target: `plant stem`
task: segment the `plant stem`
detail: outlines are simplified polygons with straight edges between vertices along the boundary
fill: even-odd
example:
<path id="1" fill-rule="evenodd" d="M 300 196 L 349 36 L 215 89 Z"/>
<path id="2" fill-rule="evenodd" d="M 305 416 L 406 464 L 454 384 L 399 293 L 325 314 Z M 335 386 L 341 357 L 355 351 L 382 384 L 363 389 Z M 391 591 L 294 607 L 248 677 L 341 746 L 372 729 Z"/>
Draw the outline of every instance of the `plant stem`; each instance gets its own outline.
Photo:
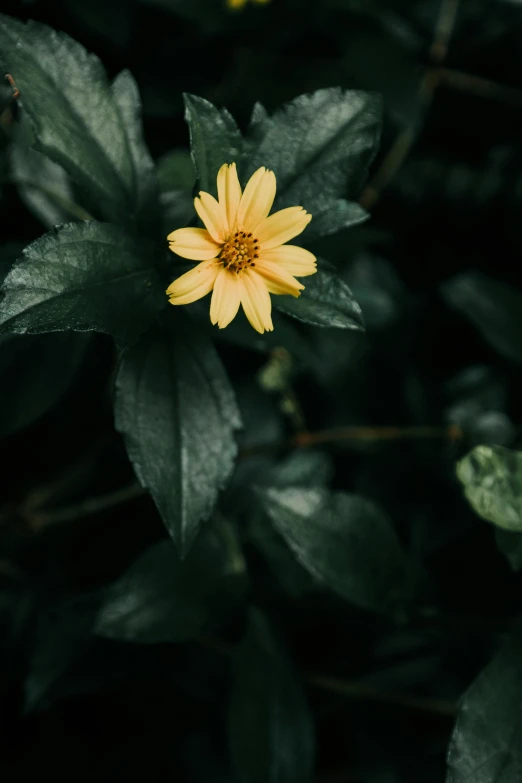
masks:
<path id="1" fill-rule="evenodd" d="M 363 190 L 359 200 L 360 205 L 366 210 L 370 210 L 376 205 L 385 189 L 400 169 L 411 151 L 418 136 L 420 122 L 415 118 L 408 126 L 400 130 L 377 171 Z M 445 61 L 459 6 L 461 0 L 441 0 L 439 13 L 435 28 L 433 42 L 430 49 L 430 59 L 433 65 L 440 65 Z M 419 101 L 421 105 L 421 117 L 425 116 L 431 104 L 439 82 L 432 68 L 426 71 L 419 85 Z"/>

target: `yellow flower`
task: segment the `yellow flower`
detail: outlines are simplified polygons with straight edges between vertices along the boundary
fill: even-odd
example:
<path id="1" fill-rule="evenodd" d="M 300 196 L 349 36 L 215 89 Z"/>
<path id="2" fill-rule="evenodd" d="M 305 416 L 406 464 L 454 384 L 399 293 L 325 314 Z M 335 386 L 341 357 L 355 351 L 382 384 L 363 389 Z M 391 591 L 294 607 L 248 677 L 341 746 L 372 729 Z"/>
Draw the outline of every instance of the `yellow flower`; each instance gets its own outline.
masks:
<path id="1" fill-rule="evenodd" d="M 234 10 L 238 10 L 243 8 L 247 4 L 248 0 L 227 0 L 227 4 L 230 9 Z M 252 0 L 259 5 L 266 4 L 271 0 Z"/>
<path id="2" fill-rule="evenodd" d="M 250 323 L 260 333 L 273 330 L 270 294 L 285 294 L 297 297 L 305 287 L 295 278 L 316 273 L 316 257 L 304 248 L 284 244 L 302 232 L 311 220 L 311 216 L 301 207 L 290 207 L 268 216 L 276 195 L 276 179 L 273 172 L 261 167 L 253 174 L 242 193 L 235 164 L 223 164 L 218 173 L 217 180 L 218 200 L 208 193 L 202 191 L 194 201 L 196 211 L 207 228 L 184 228 L 174 231 L 167 237 L 172 251 L 181 257 L 202 262 L 170 284 L 166 292 L 172 305 L 183 305 L 196 301 L 212 291 L 210 318 L 212 323 L 224 328 L 235 318 L 241 304 Z"/>

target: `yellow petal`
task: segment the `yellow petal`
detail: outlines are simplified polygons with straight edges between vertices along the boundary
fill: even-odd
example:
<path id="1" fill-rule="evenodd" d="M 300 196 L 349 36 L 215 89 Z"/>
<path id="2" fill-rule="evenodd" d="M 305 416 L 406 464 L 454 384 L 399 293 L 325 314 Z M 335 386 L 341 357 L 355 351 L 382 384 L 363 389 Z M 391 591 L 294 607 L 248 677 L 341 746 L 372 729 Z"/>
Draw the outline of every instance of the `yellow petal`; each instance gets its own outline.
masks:
<path id="1" fill-rule="evenodd" d="M 255 330 L 262 334 L 265 331 L 273 331 L 273 326 L 271 316 L 271 299 L 267 288 L 262 278 L 253 271 L 249 270 L 243 273 L 240 278 L 241 288 L 241 302 L 247 318 Z"/>
<path id="2" fill-rule="evenodd" d="M 269 250 L 263 250 L 261 254 L 261 261 L 269 261 L 277 264 L 283 268 L 288 273 L 297 277 L 311 275 L 317 271 L 316 262 L 316 258 L 312 253 L 305 249 L 294 245 L 283 245 Z"/>
<path id="3" fill-rule="evenodd" d="M 225 213 L 228 231 L 233 232 L 236 224 L 237 214 L 241 198 L 241 187 L 238 178 L 236 164 L 224 164 L 219 170 L 217 179 L 218 197 L 219 203 Z"/>
<path id="4" fill-rule="evenodd" d="M 270 249 L 283 244 L 302 232 L 310 221 L 312 216 L 307 213 L 302 207 L 291 207 L 279 211 L 262 221 L 256 229 L 256 238 L 260 240 L 262 250 Z"/>
<path id="5" fill-rule="evenodd" d="M 219 273 L 215 282 L 211 301 L 210 316 L 212 324 L 217 324 L 221 329 L 226 327 L 233 320 L 237 313 L 240 305 L 242 291 L 239 276 L 234 271 L 223 269 Z"/>
<path id="6" fill-rule="evenodd" d="M 227 234 L 226 221 L 224 211 L 216 199 L 208 193 L 201 191 L 198 198 L 195 198 L 194 203 L 196 211 L 206 227 L 213 240 L 219 243 L 223 243 Z"/>
<path id="7" fill-rule="evenodd" d="M 184 258 L 201 261 L 214 258 L 220 253 L 220 245 L 213 241 L 211 236 L 205 229 L 197 228 L 183 228 L 172 232 L 168 235 L 167 239 L 170 243 L 169 247 L 171 251 Z"/>
<path id="8" fill-rule="evenodd" d="M 170 297 L 169 302 L 174 305 L 181 305 L 188 304 L 197 300 L 209 293 L 212 289 L 217 276 L 222 267 L 220 263 L 215 260 L 204 261 L 175 280 L 169 287 L 166 292 Z"/>
<path id="9" fill-rule="evenodd" d="M 276 179 L 273 172 L 261 167 L 252 176 L 247 184 L 240 203 L 237 218 L 237 225 L 244 230 L 253 232 L 256 228 L 267 216 L 272 206 L 276 192 Z"/>
<path id="10" fill-rule="evenodd" d="M 286 295 L 291 295 L 298 298 L 300 291 L 304 289 L 304 285 L 299 282 L 280 265 L 260 258 L 256 264 L 256 271 L 264 280 L 268 290 L 271 294 Z"/>

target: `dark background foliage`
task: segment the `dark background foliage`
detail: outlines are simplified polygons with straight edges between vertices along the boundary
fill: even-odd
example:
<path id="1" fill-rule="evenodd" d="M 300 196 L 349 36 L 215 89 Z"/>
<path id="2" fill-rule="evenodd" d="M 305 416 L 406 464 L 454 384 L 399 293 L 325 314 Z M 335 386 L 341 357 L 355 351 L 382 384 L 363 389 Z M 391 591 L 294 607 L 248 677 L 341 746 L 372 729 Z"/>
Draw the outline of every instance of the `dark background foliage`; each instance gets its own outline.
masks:
<path id="1" fill-rule="evenodd" d="M 100 57 L 110 77 L 129 67 L 141 91 L 145 136 L 154 159 L 189 145 L 181 93 L 193 93 L 228 108 L 244 128 L 257 100 L 270 111 L 301 93 L 331 86 L 375 90 L 384 96 L 384 126 L 380 151 L 361 199 L 372 219 L 319 242 L 320 255 L 335 264 L 362 307 L 367 333 L 328 329 L 297 330 L 294 352 L 261 353 L 225 340 L 218 347 L 237 394 L 245 426 L 236 470 L 206 535 L 197 540 L 191 560 L 173 562 L 161 520 L 151 500 L 140 491 L 113 419 L 114 349 L 107 337 L 61 334 L 0 337 L 0 427 L 2 458 L 0 501 L 0 775 L 11 782 L 47 773 L 57 780 L 113 780 L 127 776 L 151 780 L 406 783 L 444 781 L 458 700 L 494 656 L 521 612 L 522 583 L 507 544 L 469 508 L 455 474 L 455 462 L 477 443 L 517 447 L 519 435 L 522 347 L 520 274 L 522 185 L 522 5 L 516 0 L 277 0 L 232 14 L 217 0 L 3 0 L 1 12 L 63 30 Z M 501 730 L 521 721 L 516 637 L 478 684 L 460 727 L 479 722 L 494 751 L 508 742 Z M 1 140 L 0 278 L 24 246 L 44 233 L 35 207 L 10 180 L 7 159 L 12 123 L 18 121 L 7 85 L 2 93 Z M 507 771 L 485 758 L 479 783 L 519 781 L 511 749 Z M 172 162 L 175 182 L 189 190 L 194 175 L 183 152 Z M 319 518 L 312 515 L 327 487 L 350 495 L 333 495 Z M 480 755 L 480 748 L 453 748 L 449 768 L 458 769 L 458 753 Z M 274 768 L 272 742 L 285 750 Z M 500 678 L 490 695 L 488 676 Z"/>

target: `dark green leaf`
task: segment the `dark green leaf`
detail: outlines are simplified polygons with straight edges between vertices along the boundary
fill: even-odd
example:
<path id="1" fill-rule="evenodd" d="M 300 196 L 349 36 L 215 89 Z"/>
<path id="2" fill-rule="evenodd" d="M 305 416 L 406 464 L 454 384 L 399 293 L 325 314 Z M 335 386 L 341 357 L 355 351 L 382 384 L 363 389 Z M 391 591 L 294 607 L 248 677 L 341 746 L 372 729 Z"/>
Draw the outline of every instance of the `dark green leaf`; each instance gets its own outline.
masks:
<path id="1" fill-rule="evenodd" d="M 442 293 L 448 303 L 467 317 L 496 351 L 517 363 L 522 363 L 522 320 L 520 316 L 522 309 L 522 294 L 515 289 L 477 272 L 470 272 L 451 279 L 442 286 Z"/>
<path id="2" fill-rule="evenodd" d="M 219 168 L 225 163 L 238 162 L 241 154 L 243 140 L 233 118 L 225 109 L 219 110 L 213 104 L 202 98 L 185 93 L 185 118 L 189 126 L 190 132 L 191 151 L 198 179 L 198 188 L 215 195 L 217 191 L 216 180 Z"/>
<path id="3" fill-rule="evenodd" d="M 347 284 L 342 281 L 336 273 L 319 269 L 315 274 L 303 279 L 304 289 L 299 297 L 281 296 L 276 297 L 275 303 L 279 310 L 303 322 L 317 326 L 359 330 L 364 331 L 364 323 L 360 307 L 354 298 Z"/>
<path id="4" fill-rule="evenodd" d="M 522 653 L 521 632 L 519 627 L 504 648 L 479 676 L 462 699 L 457 720 L 449 750 L 448 759 L 449 771 L 446 783 L 514 783 L 520 779 L 522 767 L 522 724 L 520 720 L 520 712 L 522 701 Z"/>
<path id="5" fill-rule="evenodd" d="M 127 140 L 129 153 L 133 170 L 132 193 L 134 197 L 134 207 L 137 220 L 143 233 L 152 237 L 156 236 L 160 226 L 160 212 L 158 208 L 159 190 L 155 166 L 145 142 L 141 121 L 141 102 L 138 87 L 129 70 L 123 70 L 114 80 L 111 86 L 112 95 L 119 110 Z"/>
<path id="6" fill-rule="evenodd" d="M 189 320 L 169 309 L 162 326 L 151 330 L 124 356 L 118 374 L 116 390 L 116 427 L 124 436 L 130 458 L 140 481 L 151 493 L 168 530 L 183 556 L 189 551 L 202 521 L 210 516 L 219 492 L 231 474 L 237 450 L 233 434 L 240 425 L 239 414 L 233 393 L 221 363 L 212 345 Z"/>
<path id="7" fill-rule="evenodd" d="M 75 219 L 87 220 L 91 216 L 76 202 L 71 181 L 64 169 L 49 158 L 31 148 L 32 135 L 27 122 L 21 122 L 12 143 L 10 153 L 11 177 L 17 185 L 20 196 L 29 209 L 42 223 L 48 229 Z"/>
<path id="8" fill-rule="evenodd" d="M 332 235 L 342 230 L 359 224 L 367 220 L 369 216 L 367 212 L 355 202 L 349 202 L 343 199 L 339 199 L 330 203 L 327 208 L 312 214 L 312 219 L 305 231 L 299 239 L 305 244 L 321 237 Z"/>
<path id="9" fill-rule="evenodd" d="M 344 91 L 339 88 L 330 88 L 299 96 L 262 123 L 256 122 L 255 131 L 257 138 L 264 132 L 249 161 L 249 174 L 262 165 L 273 169 L 277 178 L 278 192 L 275 209 L 301 204 L 313 215 L 332 207 L 333 201 L 346 196 L 354 201 L 358 198 L 378 146 L 381 122 L 381 101 L 376 94 L 357 91 Z"/>
<path id="10" fill-rule="evenodd" d="M 516 452 L 500 446 L 481 445 L 476 447 L 457 464 L 457 474 L 464 487 L 466 497 L 476 513 L 484 519 L 506 530 L 522 531 L 522 452 Z"/>
<path id="11" fill-rule="evenodd" d="M 294 557 L 287 544 L 267 521 L 265 515 L 256 513 L 250 518 L 249 533 L 255 545 L 259 548 L 272 568 L 277 579 L 290 595 L 298 597 L 317 588 L 317 582 L 311 575 Z M 300 486 L 307 487 L 314 486 L 321 487 L 327 485 L 332 477 L 333 468 L 332 461 L 328 455 L 315 451 L 297 450 L 282 461 L 265 470 L 265 474 L 261 479 L 258 470 L 250 482 L 276 487 Z"/>
<path id="12" fill-rule="evenodd" d="M 314 772 L 314 735 L 312 722 L 301 685 L 283 647 L 274 634 L 264 616 L 257 611 L 251 611 L 248 628 L 239 653 L 230 710 L 229 730 L 232 751 L 241 783 L 312 783 Z"/>
<path id="13" fill-rule="evenodd" d="M 100 61 L 71 38 L 48 27 L 32 21 L 26 24 L 3 15 L 0 19 L 0 54 L 4 71 L 12 74 L 23 96 L 23 107 L 31 122 L 35 138 L 35 148 L 62 166 L 81 189 L 83 201 L 90 212 L 106 219 L 128 225 L 144 206 L 144 199 L 152 197 L 149 159 L 140 139 L 141 132 L 137 123 L 138 104 L 134 86 L 127 75 L 120 77 L 112 91 Z"/>
<path id="14" fill-rule="evenodd" d="M 97 618 L 95 633 L 115 639 L 150 644 L 187 641 L 218 625 L 228 611 L 244 599 L 246 584 L 245 562 L 232 528 L 225 523 L 214 521 L 204 531 L 185 560 L 179 560 L 171 540 L 156 544 L 137 560 L 109 590 Z"/>
<path id="15" fill-rule="evenodd" d="M 67 390 L 75 375 L 86 348 L 86 337 L 74 335 L 57 334 L 41 336 L 0 335 L 0 377 L 8 379 L 5 383 L 0 384 L 0 437 L 5 437 L 33 423 L 58 402 Z"/>
<path id="16" fill-rule="evenodd" d="M 513 571 L 517 572 L 522 569 L 522 536 L 520 533 L 501 529 L 496 529 L 495 534 L 497 545 L 508 561 Z"/>
<path id="17" fill-rule="evenodd" d="M 114 226 L 92 221 L 67 224 L 50 232 L 27 247 L 4 281 L 2 289 L 4 296 L 0 303 L 0 332 L 35 334 L 56 331 L 98 331 L 111 334 L 121 346 L 134 342 L 165 303 L 165 297 L 156 274 L 150 267 L 150 260 L 137 242 Z"/>
<path id="18" fill-rule="evenodd" d="M 288 487 L 283 489 L 273 488 L 259 490 L 259 497 L 274 526 L 283 537 L 300 563 L 315 577 L 340 595 L 357 605 L 371 610 L 386 611 L 397 608 L 403 593 L 405 569 L 405 558 L 394 530 L 388 519 L 377 506 L 365 498 L 340 492 L 332 493 L 320 488 Z"/>

